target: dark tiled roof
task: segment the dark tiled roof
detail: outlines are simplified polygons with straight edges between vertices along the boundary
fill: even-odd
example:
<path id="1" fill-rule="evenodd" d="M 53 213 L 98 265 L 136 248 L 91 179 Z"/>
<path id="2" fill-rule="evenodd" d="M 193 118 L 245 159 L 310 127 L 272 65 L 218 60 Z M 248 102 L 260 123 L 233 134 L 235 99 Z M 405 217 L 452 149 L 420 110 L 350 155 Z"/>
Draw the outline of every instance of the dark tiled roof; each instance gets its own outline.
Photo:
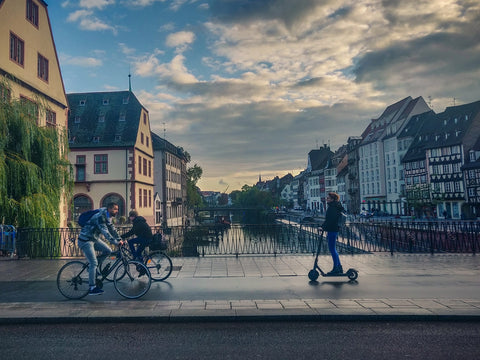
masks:
<path id="1" fill-rule="evenodd" d="M 400 116 L 404 113 L 404 109 L 412 102 L 412 98 L 409 96 L 400 101 L 387 107 L 380 117 L 377 119 L 373 119 L 370 125 L 367 129 L 362 135 L 363 139 L 361 145 L 365 145 L 376 141 L 380 139 L 384 133 L 385 129 L 390 122 L 396 117 Z"/>
<path id="2" fill-rule="evenodd" d="M 435 112 L 432 110 L 427 112 L 412 116 L 408 122 L 399 135 L 398 138 L 415 137 L 420 131 L 424 125 L 426 121 L 434 121 L 429 118 L 435 117 Z"/>
<path id="3" fill-rule="evenodd" d="M 161 150 L 165 150 L 179 157 L 183 157 L 184 156 L 184 152 L 182 148 L 176 146 L 152 132 L 151 131 L 152 145 L 154 151 Z"/>
<path id="4" fill-rule="evenodd" d="M 326 165 L 328 161 L 333 155 L 334 153 L 328 148 L 323 148 L 319 149 L 311 150 L 308 155 L 310 160 L 311 168 L 312 166 L 312 171 L 321 169 L 325 168 Z"/>
<path id="5" fill-rule="evenodd" d="M 402 160 L 402 162 L 414 161 L 424 159 L 426 149 L 442 147 L 461 144 L 466 134 L 469 130 L 475 118 L 479 117 L 480 111 L 480 101 L 472 103 L 453 107 L 448 107 L 445 111 L 437 115 L 433 111 L 414 116 L 399 137 L 414 136 L 414 140 Z M 414 135 L 415 128 L 420 127 Z M 416 120 L 420 123 L 415 124 Z"/>
<path id="6" fill-rule="evenodd" d="M 70 110 L 68 118 L 68 126 L 69 132 L 70 148 L 91 147 L 113 147 L 134 146 L 137 138 L 139 123 L 141 119 L 141 112 L 143 107 L 133 93 L 128 91 L 112 92 L 74 93 L 66 94 Z M 78 116 L 80 120 L 79 124 L 74 122 Z M 99 120 L 100 116 L 104 116 L 104 121 Z M 94 138 L 99 138 L 97 143 Z M 123 121 L 121 115 L 125 117 Z"/>

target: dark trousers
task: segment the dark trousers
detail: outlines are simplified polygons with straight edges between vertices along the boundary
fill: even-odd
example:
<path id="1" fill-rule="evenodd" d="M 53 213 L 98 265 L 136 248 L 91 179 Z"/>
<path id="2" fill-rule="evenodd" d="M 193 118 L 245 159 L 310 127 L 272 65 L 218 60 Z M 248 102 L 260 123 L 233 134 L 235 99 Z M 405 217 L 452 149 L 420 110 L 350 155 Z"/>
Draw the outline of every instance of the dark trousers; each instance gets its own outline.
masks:
<path id="1" fill-rule="evenodd" d="M 129 240 L 128 241 L 129 247 L 133 255 L 134 259 L 142 261 L 142 253 L 145 248 L 150 242 L 150 240 L 145 238 L 137 237 L 138 238 L 133 238 Z M 137 247 L 135 250 L 135 245 L 137 245 Z"/>

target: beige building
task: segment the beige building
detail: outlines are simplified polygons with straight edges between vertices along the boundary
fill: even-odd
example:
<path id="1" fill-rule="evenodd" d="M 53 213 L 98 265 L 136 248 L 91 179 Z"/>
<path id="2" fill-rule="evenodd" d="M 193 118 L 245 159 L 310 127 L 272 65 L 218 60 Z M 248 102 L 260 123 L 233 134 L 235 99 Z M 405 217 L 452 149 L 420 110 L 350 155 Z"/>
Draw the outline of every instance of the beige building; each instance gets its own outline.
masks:
<path id="1" fill-rule="evenodd" d="M 41 0 L 0 0 L 0 96 L 9 99 L 19 99 L 32 107 L 38 126 L 49 126 L 56 127 L 63 135 L 67 122 L 67 100 L 48 14 L 47 4 Z M 60 206 L 60 225 L 65 227 L 66 221 L 67 208 L 64 200 Z"/>
<path id="2" fill-rule="evenodd" d="M 74 166 L 75 187 L 73 212 L 69 219 L 76 220 L 82 211 L 106 206 L 111 200 L 119 205 L 119 217 L 128 216 L 128 212 L 134 208 L 151 225 L 155 224 L 154 213 L 154 172 L 153 149 L 148 111 L 141 104 L 131 91 L 79 93 L 67 95 L 70 109 L 69 118 L 69 143 L 70 149 L 69 160 Z"/>

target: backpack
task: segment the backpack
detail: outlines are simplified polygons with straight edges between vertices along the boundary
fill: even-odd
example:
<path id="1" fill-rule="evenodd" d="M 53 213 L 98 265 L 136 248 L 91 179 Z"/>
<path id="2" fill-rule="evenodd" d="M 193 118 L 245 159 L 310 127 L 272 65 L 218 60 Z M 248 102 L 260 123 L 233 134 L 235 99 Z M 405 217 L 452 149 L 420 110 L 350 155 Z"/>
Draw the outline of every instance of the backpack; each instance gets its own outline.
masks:
<path id="1" fill-rule="evenodd" d="M 341 228 L 345 226 L 346 225 L 347 215 L 346 213 L 342 211 L 339 216 L 338 221 L 338 227 Z"/>
<path id="2" fill-rule="evenodd" d="M 80 215 L 77 221 L 80 226 L 83 227 L 85 226 L 92 217 L 94 215 L 98 213 L 99 211 L 99 209 L 94 209 L 96 210 L 89 210 L 82 213 Z"/>

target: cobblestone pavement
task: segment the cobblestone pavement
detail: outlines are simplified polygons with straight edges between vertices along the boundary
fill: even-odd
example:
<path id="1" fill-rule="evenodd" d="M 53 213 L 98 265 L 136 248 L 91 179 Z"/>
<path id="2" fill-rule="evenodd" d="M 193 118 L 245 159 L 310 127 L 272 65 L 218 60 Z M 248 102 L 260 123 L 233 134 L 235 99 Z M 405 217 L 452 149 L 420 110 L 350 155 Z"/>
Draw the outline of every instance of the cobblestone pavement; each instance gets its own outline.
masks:
<path id="1" fill-rule="evenodd" d="M 474 255 L 454 254 L 427 255 L 422 254 L 373 254 L 367 255 L 341 256 L 345 268 L 352 267 L 359 271 L 358 281 L 349 283 L 347 278 L 319 278 L 317 282 L 309 282 L 306 275 L 313 265 L 314 256 L 304 255 L 220 257 L 190 258 L 174 258 L 174 270 L 167 282 L 153 283 L 148 294 L 137 300 L 122 299 L 110 285 L 105 295 L 85 298 L 81 300 L 66 300 L 59 294 L 55 283 L 58 270 L 67 260 L 13 260 L 3 259 L 0 263 L 0 285 L 3 289 L 0 295 L 0 323 L 39 322 L 166 321 L 229 321 L 277 319 L 306 320 L 363 320 L 383 319 L 392 320 L 436 320 L 441 319 L 464 320 L 480 320 L 480 290 L 477 282 L 480 271 L 480 259 Z M 320 256 L 320 262 L 330 267 L 331 259 L 327 256 Z"/>

